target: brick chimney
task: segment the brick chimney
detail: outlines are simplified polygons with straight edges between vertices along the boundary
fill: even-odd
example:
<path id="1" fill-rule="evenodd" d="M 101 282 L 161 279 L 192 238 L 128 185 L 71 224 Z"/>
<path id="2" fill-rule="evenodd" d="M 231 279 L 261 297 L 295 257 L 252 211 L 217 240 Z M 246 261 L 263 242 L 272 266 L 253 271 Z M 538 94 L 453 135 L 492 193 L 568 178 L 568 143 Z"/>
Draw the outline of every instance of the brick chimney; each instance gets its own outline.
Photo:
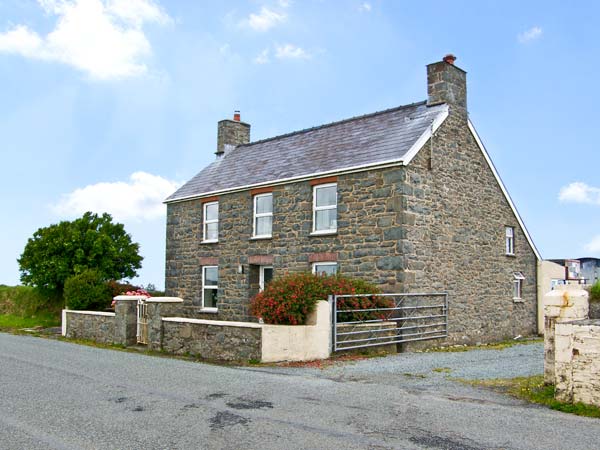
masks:
<path id="1" fill-rule="evenodd" d="M 238 145 L 245 144 L 250 142 L 250 124 L 242 122 L 240 112 L 236 110 L 234 113 L 233 120 L 227 119 L 219 121 L 218 124 L 217 151 L 214 153 L 219 157 L 223 156 L 226 151 L 229 150 Z"/>
<path id="2" fill-rule="evenodd" d="M 427 105 L 431 106 L 443 103 L 449 104 L 452 111 L 458 112 L 467 116 L 467 107 L 466 72 L 454 65 L 456 58 L 453 54 L 449 54 L 444 57 L 442 61 L 427 65 L 427 73 L 428 95 Z"/>

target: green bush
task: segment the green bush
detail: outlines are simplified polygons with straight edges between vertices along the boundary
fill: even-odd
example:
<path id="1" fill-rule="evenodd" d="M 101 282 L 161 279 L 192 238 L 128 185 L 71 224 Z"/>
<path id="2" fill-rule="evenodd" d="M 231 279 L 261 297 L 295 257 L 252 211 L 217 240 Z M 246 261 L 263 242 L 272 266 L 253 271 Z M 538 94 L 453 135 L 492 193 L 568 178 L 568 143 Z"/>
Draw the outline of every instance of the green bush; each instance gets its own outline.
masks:
<path id="1" fill-rule="evenodd" d="M 342 275 L 319 275 L 306 272 L 301 272 L 286 275 L 275 279 L 261 292 L 252 299 L 250 307 L 252 314 L 263 319 L 266 324 L 302 325 L 306 323 L 307 316 L 314 311 L 316 304 L 319 300 L 326 300 L 329 294 L 373 294 L 381 292 L 376 286 L 363 280 L 350 278 Z M 391 300 L 380 297 L 351 297 L 338 300 L 338 310 L 379 307 L 391 307 Z M 349 320 L 353 318 L 362 320 L 373 317 L 373 313 L 348 314 L 344 317 L 340 317 L 341 320 Z"/>
<path id="2" fill-rule="evenodd" d="M 92 269 L 87 269 L 79 274 L 70 277 L 65 281 L 64 296 L 66 305 L 68 309 L 81 310 L 102 310 L 109 307 L 112 299 L 110 289 L 100 273 L 96 270 Z"/>
<path id="3" fill-rule="evenodd" d="M 590 287 L 590 292 L 589 301 L 592 302 L 600 302 L 600 281 L 597 281 L 595 284 Z"/>

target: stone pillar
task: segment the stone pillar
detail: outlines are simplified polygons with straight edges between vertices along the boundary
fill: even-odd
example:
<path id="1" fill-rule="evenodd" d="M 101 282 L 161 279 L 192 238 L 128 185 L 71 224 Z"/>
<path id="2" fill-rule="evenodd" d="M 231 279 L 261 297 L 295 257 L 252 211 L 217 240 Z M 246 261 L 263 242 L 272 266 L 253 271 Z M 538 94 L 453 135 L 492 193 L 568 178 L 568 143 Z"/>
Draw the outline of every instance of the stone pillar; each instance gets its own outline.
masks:
<path id="1" fill-rule="evenodd" d="M 136 336 L 137 332 L 137 304 L 139 299 L 145 299 L 145 296 L 130 296 L 120 295 L 122 296 L 113 297 L 116 303 L 115 308 L 115 322 L 114 343 L 127 346 L 136 344 L 137 340 Z"/>
<path id="2" fill-rule="evenodd" d="M 544 382 L 547 384 L 555 384 L 555 364 L 556 350 L 555 331 L 556 323 L 565 322 L 587 318 L 589 309 L 588 302 L 588 293 L 578 284 L 567 284 L 565 285 L 559 285 L 553 290 L 544 295 L 543 301 L 544 305 Z"/>
<path id="3" fill-rule="evenodd" d="M 162 318 L 176 316 L 180 311 L 183 304 L 183 299 L 176 297 L 152 297 L 147 300 L 148 328 L 148 342 L 147 346 L 148 350 L 161 351 L 163 344 L 163 331 Z"/>

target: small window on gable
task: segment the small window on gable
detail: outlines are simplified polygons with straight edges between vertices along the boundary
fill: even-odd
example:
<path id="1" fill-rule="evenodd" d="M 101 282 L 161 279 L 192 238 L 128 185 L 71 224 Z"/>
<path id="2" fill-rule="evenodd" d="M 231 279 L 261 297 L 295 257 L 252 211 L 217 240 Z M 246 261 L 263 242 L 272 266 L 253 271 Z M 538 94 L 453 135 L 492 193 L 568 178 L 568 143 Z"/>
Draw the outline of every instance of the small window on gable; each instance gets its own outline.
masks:
<path id="1" fill-rule="evenodd" d="M 218 201 L 214 202 L 210 202 L 203 205 L 203 242 L 218 242 L 218 233 L 219 211 L 219 205 Z"/>
<path id="2" fill-rule="evenodd" d="M 338 267 L 337 262 L 317 262 L 312 265 L 312 273 L 320 275 L 334 275 L 338 272 Z"/>
<path id="3" fill-rule="evenodd" d="M 508 225 L 505 229 L 505 246 L 506 254 L 509 255 L 514 255 L 514 227 L 509 227 Z"/>
<path id="4" fill-rule="evenodd" d="M 514 272 L 513 275 L 513 300 L 522 300 L 522 293 L 523 283 L 525 279 L 525 278 L 522 272 Z"/>
<path id="5" fill-rule="evenodd" d="M 202 309 L 217 310 L 218 290 L 218 266 L 204 266 L 202 269 Z"/>
<path id="6" fill-rule="evenodd" d="M 259 194 L 254 196 L 253 229 L 253 237 L 262 237 L 267 238 L 272 236 L 273 203 L 273 193 L 266 193 L 264 194 Z"/>
<path id="7" fill-rule="evenodd" d="M 335 233 L 337 230 L 337 183 L 330 183 L 328 184 L 315 185 L 313 189 L 313 232 L 319 234 Z"/>

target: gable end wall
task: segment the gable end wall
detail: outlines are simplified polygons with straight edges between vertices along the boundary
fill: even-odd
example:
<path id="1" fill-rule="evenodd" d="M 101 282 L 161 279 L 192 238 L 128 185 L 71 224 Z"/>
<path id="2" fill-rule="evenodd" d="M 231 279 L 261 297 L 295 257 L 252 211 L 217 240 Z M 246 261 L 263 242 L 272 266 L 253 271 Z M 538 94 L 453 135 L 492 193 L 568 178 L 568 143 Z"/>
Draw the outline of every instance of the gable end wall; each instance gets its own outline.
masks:
<path id="1" fill-rule="evenodd" d="M 451 114 L 434 135 L 432 147 L 428 141 L 408 166 L 403 206 L 413 225 L 408 225 L 403 243 L 407 267 L 404 288 L 408 291 L 432 291 L 447 290 L 449 294 L 449 330 L 451 342 L 476 343 L 534 334 L 536 330 L 537 283 L 536 256 L 465 121 L 458 116 Z M 522 272 L 526 278 L 523 285 L 523 302 L 513 302 L 513 272 Z M 512 226 L 515 230 L 515 256 L 505 256 L 505 226 Z"/>

